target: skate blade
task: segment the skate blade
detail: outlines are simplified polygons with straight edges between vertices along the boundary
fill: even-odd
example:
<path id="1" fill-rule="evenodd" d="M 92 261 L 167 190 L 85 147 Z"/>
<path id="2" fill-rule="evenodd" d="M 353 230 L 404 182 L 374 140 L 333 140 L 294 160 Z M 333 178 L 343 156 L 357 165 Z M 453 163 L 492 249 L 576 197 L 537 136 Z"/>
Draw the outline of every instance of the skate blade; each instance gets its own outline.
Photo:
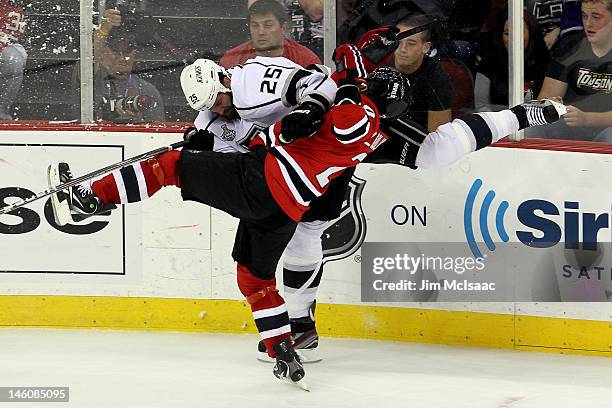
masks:
<path id="1" fill-rule="evenodd" d="M 318 362 L 322 361 L 322 358 L 319 353 L 317 349 L 295 349 L 295 352 L 299 355 L 301 363 L 306 364 L 318 363 Z"/>
<path id="2" fill-rule="evenodd" d="M 274 363 L 277 361 L 269 356 L 267 353 L 261 352 L 258 351 L 257 358 L 258 361 L 266 363 Z"/>
<path id="3" fill-rule="evenodd" d="M 555 109 L 560 117 L 564 116 L 568 111 L 567 106 L 559 102 L 555 101 L 551 99 L 544 99 L 545 101 L 549 101 Z"/>
<path id="4" fill-rule="evenodd" d="M 58 192 L 51 195 L 51 200 L 53 211 L 54 220 L 58 226 L 65 226 L 73 221 L 71 216 L 68 202 L 68 198 L 62 201 L 59 198 L 59 194 L 67 194 L 62 192 Z M 61 183 L 59 178 L 59 174 L 54 170 L 58 168 L 50 164 L 47 171 L 48 179 L 48 185 L 50 189 L 54 188 Z"/>
<path id="5" fill-rule="evenodd" d="M 292 382 L 291 380 L 292 383 L 301 389 L 307 392 L 310 392 L 310 390 L 306 382 L 303 379 L 297 382 Z"/>
<path id="6" fill-rule="evenodd" d="M 316 350 L 312 349 L 295 349 L 296 353 L 299 355 L 301 363 L 306 364 L 319 363 L 322 359 Z M 274 359 L 269 357 L 267 353 L 258 352 L 257 359 L 258 361 L 266 363 L 274 363 L 277 361 Z"/>
<path id="7" fill-rule="evenodd" d="M 279 378 L 278 380 L 281 382 L 290 384 L 304 391 L 309 392 L 310 392 L 310 390 L 307 384 L 304 379 L 298 380 L 300 381 L 295 382 L 288 378 Z"/>

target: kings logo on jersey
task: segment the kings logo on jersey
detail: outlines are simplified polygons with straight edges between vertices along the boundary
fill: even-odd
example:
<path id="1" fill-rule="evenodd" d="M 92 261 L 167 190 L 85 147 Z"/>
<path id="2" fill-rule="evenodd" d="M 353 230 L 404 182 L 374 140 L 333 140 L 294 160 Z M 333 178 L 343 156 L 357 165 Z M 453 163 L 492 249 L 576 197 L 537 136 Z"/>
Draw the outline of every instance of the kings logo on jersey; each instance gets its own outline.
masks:
<path id="1" fill-rule="evenodd" d="M 343 203 L 340 217 L 334 221 L 327 227 L 322 236 L 323 258 L 323 264 L 329 262 L 346 258 L 355 253 L 360 247 L 365 239 L 367 227 L 366 220 L 361 204 L 362 192 L 367 180 L 365 180 L 353 175 L 350 181 L 346 196 Z"/>

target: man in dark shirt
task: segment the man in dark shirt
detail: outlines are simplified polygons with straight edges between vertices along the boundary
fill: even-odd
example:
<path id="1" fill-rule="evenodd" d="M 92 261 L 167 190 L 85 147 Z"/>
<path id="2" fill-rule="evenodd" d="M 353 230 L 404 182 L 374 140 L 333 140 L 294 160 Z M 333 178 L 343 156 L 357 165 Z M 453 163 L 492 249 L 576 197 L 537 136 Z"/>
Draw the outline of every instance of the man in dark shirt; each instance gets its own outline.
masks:
<path id="1" fill-rule="evenodd" d="M 427 30 L 401 40 L 400 44 L 394 54 L 394 67 L 407 76 L 411 84 L 413 99 L 409 115 L 411 120 L 421 125 L 429 131 L 435 131 L 439 125 L 449 122 L 451 118 L 450 102 L 451 96 L 451 86 L 447 75 L 438 61 L 426 56 L 431 47 L 431 33 Z M 425 24 L 430 20 L 422 14 L 413 14 L 398 22 L 397 26 L 401 32 Z"/>
<path id="2" fill-rule="evenodd" d="M 612 142 L 612 0 L 583 0 L 581 6 L 584 31 L 584 36 L 576 38 L 568 38 L 565 43 L 561 43 L 554 59 L 549 65 L 539 98 L 561 98 L 568 107 L 568 113 L 557 124 L 534 128 L 527 132 L 526 136 L 580 140 L 603 141 Z"/>

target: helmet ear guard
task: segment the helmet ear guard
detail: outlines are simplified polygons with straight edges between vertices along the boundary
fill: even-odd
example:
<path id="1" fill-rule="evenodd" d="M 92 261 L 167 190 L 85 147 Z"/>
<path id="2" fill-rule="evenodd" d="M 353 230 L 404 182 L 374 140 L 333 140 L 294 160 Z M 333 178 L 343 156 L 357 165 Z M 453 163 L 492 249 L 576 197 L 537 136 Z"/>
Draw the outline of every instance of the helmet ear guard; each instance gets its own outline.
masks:
<path id="1" fill-rule="evenodd" d="M 381 120 L 390 120 L 395 119 L 401 116 L 409 110 L 412 102 L 412 96 L 410 83 L 407 77 L 394 69 L 387 67 L 379 67 L 370 74 L 367 79 L 368 86 L 365 94 L 374 102 L 380 113 Z"/>
<path id="2" fill-rule="evenodd" d="M 194 63 L 189 65 L 182 70 L 180 80 L 182 89 L 189 105 L 195 110 L 199 111 L 212 109 L 219 92 L 228 93 L 232 91 L 221 82 L 223 77 L 228 75 L 225 69 L 209 59 L 197 59 Z"/>

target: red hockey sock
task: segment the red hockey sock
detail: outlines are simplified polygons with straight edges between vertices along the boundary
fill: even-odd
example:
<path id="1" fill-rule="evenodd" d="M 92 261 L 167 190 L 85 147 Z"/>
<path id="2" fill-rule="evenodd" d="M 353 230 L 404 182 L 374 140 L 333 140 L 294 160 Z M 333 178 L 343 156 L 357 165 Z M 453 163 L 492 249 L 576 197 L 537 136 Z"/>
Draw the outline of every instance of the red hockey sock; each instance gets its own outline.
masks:
<path id="1" fill-rule="evenodd" d="M 283 299 L 276 288 L 276 282 L 275 278 L 268 280 L 256 278 L 245 265 L 237 264 L 237 270 L 238 285 L 242 294 L 246 297 L 251 306 L 256 325 L 270 357 L 274 358 L 276 354 L 273 349 L 274 345 L 286 338 L 291 338 L 291 331 L 288 314 L 285 303 Z"/>
<path id="2" fill-rule="evenodd" d="M 91 186 L 93 191 L 104 204 L 111 204 L 109 203 L 120 204 L 121 202 L 117 186 L 113 174 L 111 173 L 98 180 L 94 181 Z"/>
<path id="3" fill-rule="evenodd" d="M 160 187 L 173 185 L 179 187 L 180 187 L 180 182 L 178 174 L 178 162 L 181 152 L 176 150 L 171 150 L 141 163 L 141 167 L 143 168 L 143 172 L 147 181 L 147 186 L 149 185 L 149 181 L 146 169 L 150 169 L 151 173 L 156 178 L 160 185 Z"/>
<path id="4" fill-rule="evenodd" d="M 117 204 L 140 201 L 151 196 L 165 186 L 174 185 L 180 187 L 177 164 L 180 157 L 180 151 L 172 150 L 155 157 L 115 171 L 99 180 L 92 183 L 92 189 L 104 204 L 112 203 Z"/>

